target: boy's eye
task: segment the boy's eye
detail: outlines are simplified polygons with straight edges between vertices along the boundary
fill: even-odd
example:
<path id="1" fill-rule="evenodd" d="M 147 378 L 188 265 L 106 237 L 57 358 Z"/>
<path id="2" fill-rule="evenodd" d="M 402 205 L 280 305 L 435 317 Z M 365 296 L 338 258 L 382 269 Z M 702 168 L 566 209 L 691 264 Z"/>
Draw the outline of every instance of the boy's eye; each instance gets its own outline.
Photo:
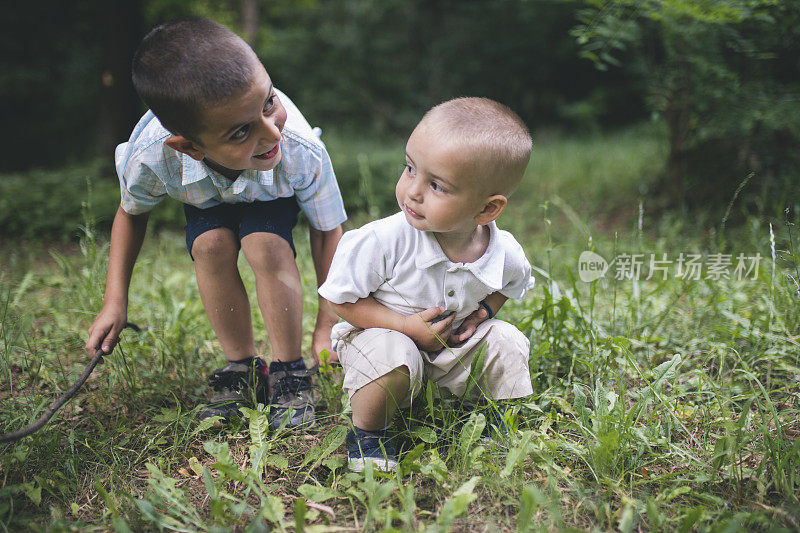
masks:
<path id="1" fill-rule="evenodd" d="M 435 182 L 431 182 L 431 187 L 434 191 L 443 192 L 444 190 L 439 184 Z"/>
<path id="2" fill-rule="evenodd" d="M 277 95 L 273 94 L 266 100 L 263 110 L 264 112 L 268 112 L 272 110 L 273 107 L 275 107 L 275 102 L 276 96 Z"/>
<path id="3" fill-rule="evenodd" d="M 245 125 L 232 134 L 230 138 L 232 140 L 240 140 L 244 138 L 247 134 L 249 130 L 249 125 Z"/>
<path id="4" fill-rule="evenodd" d="M 413 166 L 409 164 L 407 164 L 406 163 L 405 168 L 411 176 L 416 174 L 416 172 Z"/>

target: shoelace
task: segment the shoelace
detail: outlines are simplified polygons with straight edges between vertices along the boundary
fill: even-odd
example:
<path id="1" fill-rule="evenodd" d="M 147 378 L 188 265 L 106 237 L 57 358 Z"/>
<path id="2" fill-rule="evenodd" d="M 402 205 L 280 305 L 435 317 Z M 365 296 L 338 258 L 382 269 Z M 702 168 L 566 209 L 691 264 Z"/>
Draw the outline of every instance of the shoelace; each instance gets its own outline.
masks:
<path id="1" fill-rule="evenodd" d="M 219 392 L 244 388 L 248 382 L 249 372 L 231 371 L 227 371 L 217 370 L 209 378 L 209 383 L 214 390 Z"/>
<path id="2" fill-rule="evenodd" d="M 381 449 L 381 444 L 388 455 L 396 455 L 396 451 L 395 440 L 396 436 L 390 435 L 385 431 L 377 432 L 379 433 L 368 432 L 361 430 L 357 430 L 355 434 L 355 442 L 362 453 Z"/>
<path id="3" fill-rule="evenodd" d="M 312 387 L 311 376 L 318 372 L 318 365 L 315 365 L 309 369 L 277 371 L 270 374 L 270 381 L 272 388 L 272 394 L 273 398 L 278 398 L 290 394 L 296 394 L 301 391 L 310 390 Z"/>

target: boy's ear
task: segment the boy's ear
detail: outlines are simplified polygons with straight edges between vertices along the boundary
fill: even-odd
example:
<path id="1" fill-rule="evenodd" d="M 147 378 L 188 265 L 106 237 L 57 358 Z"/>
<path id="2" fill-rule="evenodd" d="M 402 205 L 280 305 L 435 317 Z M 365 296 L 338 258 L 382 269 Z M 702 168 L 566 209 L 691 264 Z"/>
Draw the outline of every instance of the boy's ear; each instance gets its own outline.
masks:
<path id="1" fill-rule="evenodd" d="M 496 194 L 489 197 L 486 202 L 482 211 L 475 217 L 475 221 L 480 225 L 484 225 L 498 218 L 507 204 L 507 198 L 502 195 Z"/>
<path id="2" fill-rule="evenodd" d="M 175 150 L 186 154 L 198 161 L 201 161 L 205 156 L 205 152 L 200 146 L 180 135 L 176 135 L 166 139 L 164 144 Z"/>

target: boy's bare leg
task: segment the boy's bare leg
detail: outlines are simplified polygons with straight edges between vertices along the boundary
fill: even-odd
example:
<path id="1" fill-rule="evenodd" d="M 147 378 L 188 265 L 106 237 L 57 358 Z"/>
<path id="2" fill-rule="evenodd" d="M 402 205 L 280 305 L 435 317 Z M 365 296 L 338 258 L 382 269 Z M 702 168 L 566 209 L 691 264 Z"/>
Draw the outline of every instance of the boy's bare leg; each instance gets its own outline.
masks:
<path id="1" fill-rule="evenodd" d="M 292 249 L 287 241 L 278 235 L 262 232 L 256 232 L 243 237 L 241 242 L 243 253 L 255 273 L 257 297 L 273 352 L 273 361 L 290 362 L 301 358 L 302 329 L 302 290 L 300 277 Z"/>
<path id="2" fill-rule="evenodd" d="M 351 396 L 350 400 L 353 413 L 352 417 L 353 425 L 365 431 L 376 432 L 385 428 L 391 420 L 397 408 L 405 398 L 409 391 L 410 385 L 410 376 L 408 367 L 401 366 L 362 387 Z"/>
<path id="3" fill-rule="evenodd" d="M 198 286 L 201 298 L 211 325 L 219 340 L 226 358 L 230 361 L 236 361 L 256 356 L 256 351 L 253 336 L 249 303 L 245 289 L 237 267 L 238 251 L 238 243 L 232 231 L 226 228 L 217 228 L 201 234 L 195 240 L 192 247 Z"/>

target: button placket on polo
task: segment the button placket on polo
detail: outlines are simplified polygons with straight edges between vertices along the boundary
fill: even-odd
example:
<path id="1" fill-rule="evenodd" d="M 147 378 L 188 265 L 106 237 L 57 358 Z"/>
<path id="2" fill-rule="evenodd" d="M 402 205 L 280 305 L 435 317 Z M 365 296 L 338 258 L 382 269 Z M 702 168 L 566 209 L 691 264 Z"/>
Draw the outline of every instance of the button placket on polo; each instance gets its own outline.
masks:
<path id="1" fill-rule="evenodd" d="M 447 268 L 444 283 L 444 293 L 445 309 L 450 310 L 458 310 L 456 291 L 459 280 L 458 271 L 459 273 L 459 266 L 450 264 Z"/>
<path id="2" fill-rule="evenodd" d="M 247 175 L 247 171 L 243 171 L 235 180 L 224 183 L 220 182 L 220 192 L 223 199 L 229 202 L 237 202 L 241 201 L 241 196 L 248 186 L 249 181 Z"/>
<path id="3" fill-rule="evenodd" d="M 262 171 L 256 171 L 254 175 L 254 181 L 257 181 L 258 184 L 270 188 L 276 180 L 274 174 L 275 170 L 274 170 Z"/>
<path id="4" fill-rule="evenodd" d="M 236 200 L 236 192 L 234 188 L 234 182 L 229 184 L 223 184 L 219 188 L 220 194 L 223 200 L 223 201 L 230 202 Z"/>

